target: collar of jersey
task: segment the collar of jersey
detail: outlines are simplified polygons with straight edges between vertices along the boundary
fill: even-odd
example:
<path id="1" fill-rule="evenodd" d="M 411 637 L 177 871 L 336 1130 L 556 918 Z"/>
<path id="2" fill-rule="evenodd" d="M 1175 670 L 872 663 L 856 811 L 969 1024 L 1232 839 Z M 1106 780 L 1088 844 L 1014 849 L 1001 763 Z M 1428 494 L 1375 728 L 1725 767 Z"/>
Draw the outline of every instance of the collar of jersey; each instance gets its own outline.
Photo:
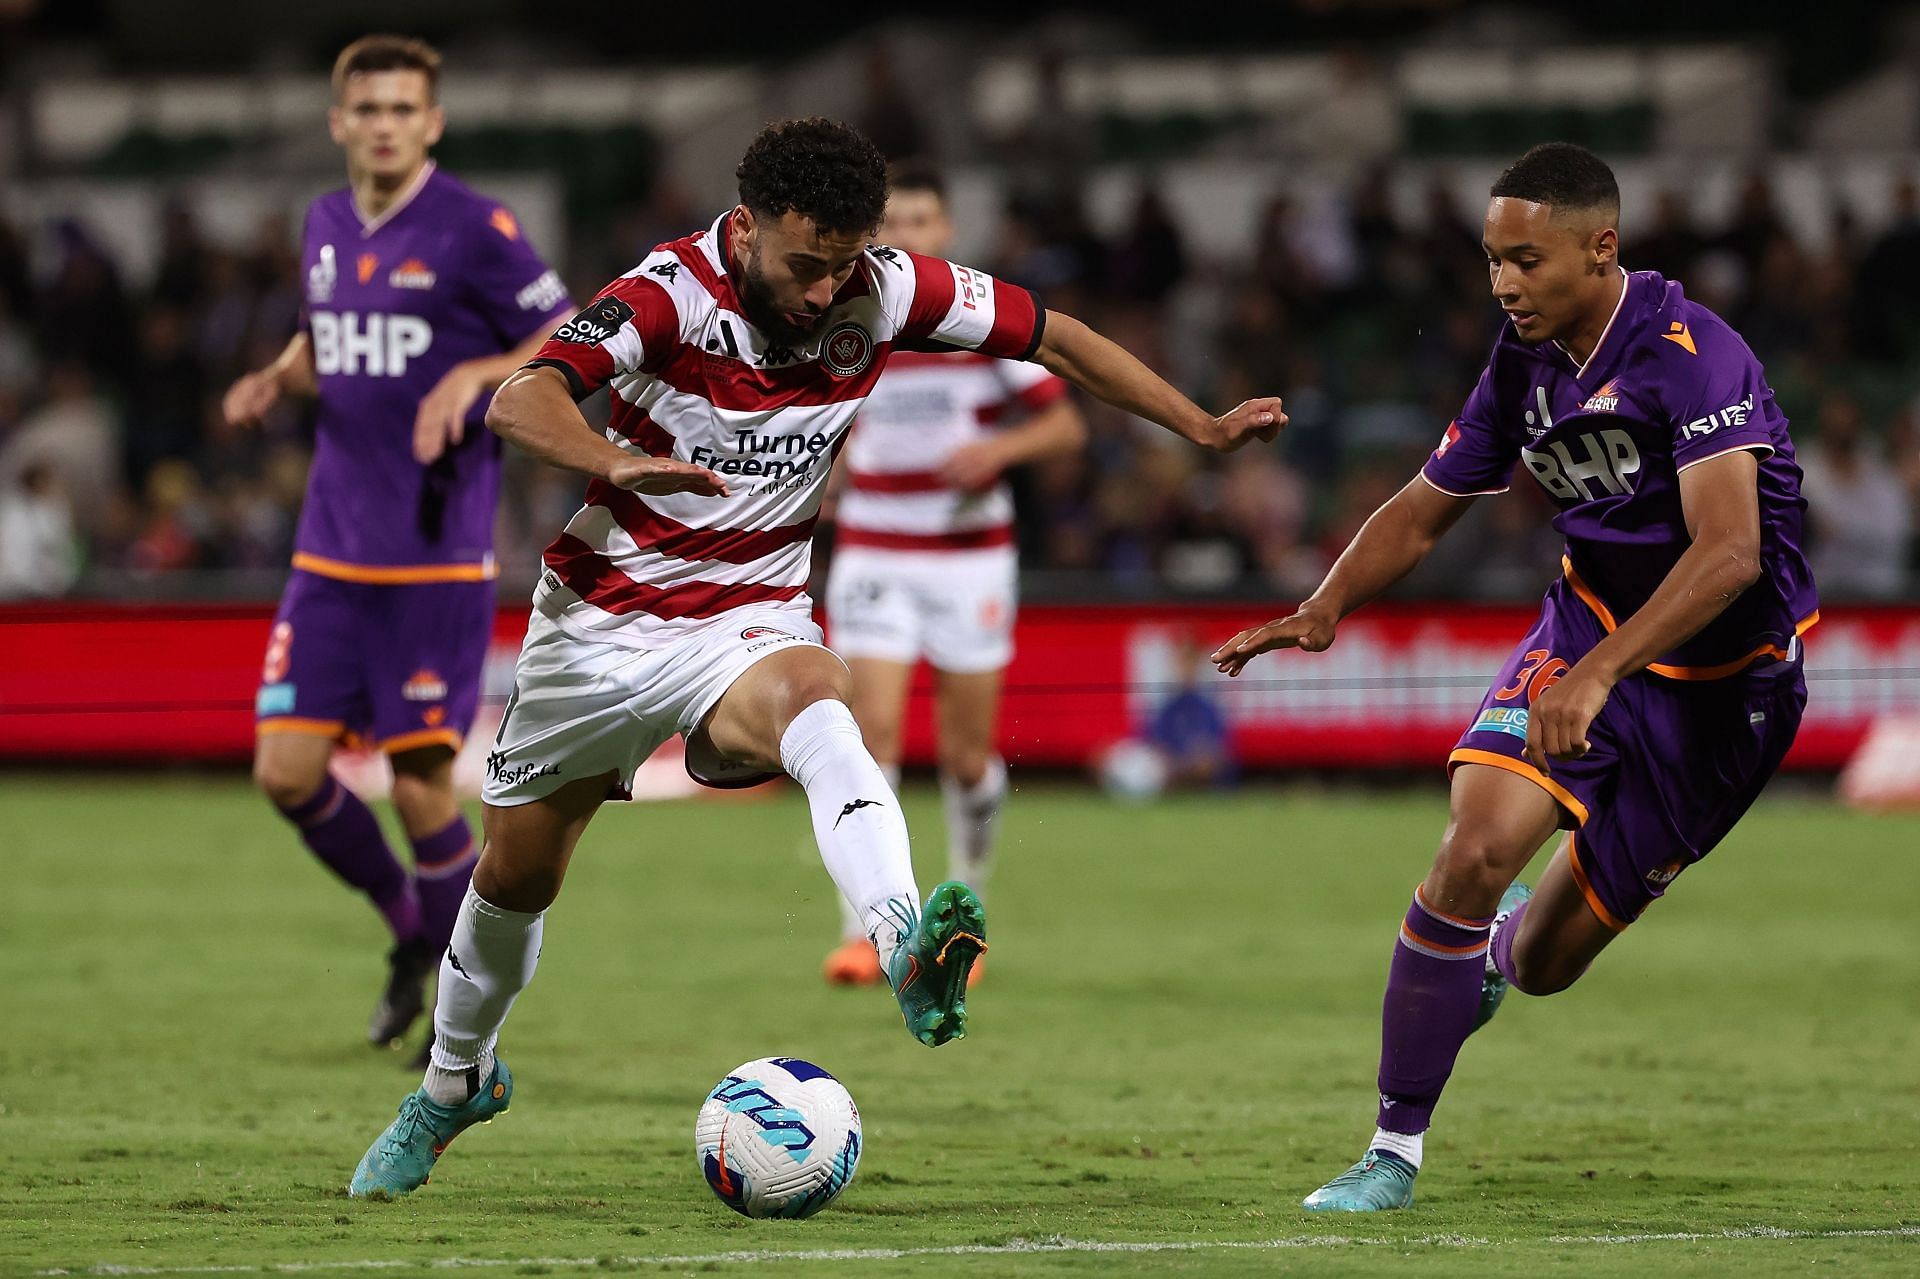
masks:
<path id="1" fill-rule="evenodd" d="M 1629 295 L 1634 294 L 1638 276 L 1620 267 L 1624 279 L 1623 286 L 1613 312 L 1594 348 L 1584 363 L 1576 364 L 1571 355 L 1556 338 L 1551 344 L 1571 370 L 1576 382 L 1585 382 L 1589 374 L 1599 372 L 1603 367 L 1600 361 L 1604 355 L 1610 359 L 1616 351 L 1624 348 L 1629 332 L 1634 326 L 1635 317 L 1628 314 Z"/>
<path id="2" fill-rule="evenodd" d="M 412 203 L 424 189 L 437 169 L 436 163 L 429 157 L 414 181 L 378 216 L 368 218 L 357 202 L 357 198 L 349 186 L 348 191 L 349 204 L 360 224 L 362 238 L 369 237 L 391 222 Z"/>

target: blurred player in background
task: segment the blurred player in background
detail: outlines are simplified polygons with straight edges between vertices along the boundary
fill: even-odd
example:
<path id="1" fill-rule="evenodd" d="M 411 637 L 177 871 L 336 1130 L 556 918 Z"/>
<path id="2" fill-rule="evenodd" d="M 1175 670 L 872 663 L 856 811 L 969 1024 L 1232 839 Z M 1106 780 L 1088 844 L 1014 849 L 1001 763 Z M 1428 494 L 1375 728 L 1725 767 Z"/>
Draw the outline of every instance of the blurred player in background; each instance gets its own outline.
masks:
<path id="1" fill-rule="evenodd" d="M 1007 767 L 995 750 L 994 733 L 1003 671 L 1011 658 L 1018 571 L 1012 494 L 1003 476 L 1013 466 L 1081 447 L 1087 430 L 1063 379 L 1034 364 L 993 359 L 976 352 L 898 352 L 863 404 L 849 439 L 826 602 L 833 649 L 846 659 L 851 675 L 851 705 L 868 747 L 893 785 L 898 784 L 903 716 L 914 666 L 923 657 L 936 671 L 938 768 L 947 829 L 949 877 L 983 894 L 1007 783 Z M 942 179 L 932 168 L 910 163 L 895 169 L 880 241 L 918 255 L 944 258 L 955 239 Z M 885 975 L 858 915 L 842 897 L 843 940 L 823 966 L 830 983 L 877 984 Z"/>
<path id="2" fill-rule="evenodd" d="M 911 1034 L 934 1047 L 966 1033 L 965 979 L 985 943 L 984 911 L 965 884 L 940 884 L 921 906 L 899 802 L 848 708 L 849 671 L 823 644 L 807 592 L 812 532 L 831 467 L 854 417 L 895 350 L 959 349 L 1038 363 L 1104 400 L 1222 452 L 1277 435 L 1285 421 L 1277 399 L 1257 399 L 1215 418 L 1084 323 L 1042 309 L 1034 295 L 966 267 L 870 242 L 886 210 L 886 165 L 870 141 L 844 124 L 817 118 L 772 124 L 753 141 L 738 167 L 740 202 L 702 231 L 660 246 L 571 319 L 496 396 L 486 423 L 538 459 L 591 476 L 584 506 L 549 547 L 511 697 L 488 763 L 485 846 L 441 969 L 430 1068 L 352 1175 L 354 1196 L 407 1194 L 423 1184 L 447 1142 L 508 1108 L 513 1078 L 494 1052 L 499 1029 L 538 965 L 546 912 L 590 818 L 665 739 L 684 735 L 689 772 L 706 783 L 740 787 L 788 773 L 804 788 L 821 856 L 838 890 L 858 907 Z M 575 404 L 602 386 L 613 390 L 606 433 L 589 426 Z M 732 920 L 742 904 L 726 900 L 713 909 Z"/>
<path id="3" fill-rule="evenodd" d="M 349 185 L 312 202 L 303 235 L 304 323 L 273 365 L 236 381 L 223 402 L 230 423 L 255 423 L 285 395 L 318 396 L 315 452 L 290 577 L 274 623 L 257 698 L 256 782 L 324 864 L 378 907 L 392 933 L 388 980 L 367 1031 L 376 1046 L 398 1041 L 424 1010 L 424 986 L 447 943 L 477 855 L 453 787 L 453 759 L 474 716 L 494 608 L 493 526 L 499 485 L 501 443 L 482 428 L 487 394 L 534 353 L 569 304 L 563 284 L 526 242 L 512 213 L 436 169 L 428 154 L 445 127 L 437 96 L 440 55 L 418 39 L 371 35 L 345 48 L 333 68 L 329 130 L 346 155 Z M 370 740 L 393 764 L 393 800 L 412 848 L 412 872 L 395 857 L 370 809 L 328 772 L 334 746 L 349 735 Z"/>
<path id="4" fill-rule="evenodd" d="M 1571 144 L 1543 144 L 1524 155 L 1494 183 L 1483 230 L 1493 295 L 1509 317 L 1478 385 L 1418 476 L 1371 517 L 1313 595 L 1291 616 L 1241 633 L 1213 654 L 1221 669 L 1237 676 L 1254 655 L 1277 648 L 1327 649 L 1340 621 L 1412 569 L 1478 496 L 1505 491 L 1520 463 L 1556 505 L 1566 567 L 1451 756 L 1451 823 L 1399 930 L 1385 990 L 1376 1133 L 1361 1161 L 1304 1200 L 1308 1210 L 1368 1211 L 1409 1206 L 1431 1116 L 1465 1039 L 1494 1014 L 1510 985 L 1535 996 L 1561 992 L 1688 867 L 1711 852 L 1750 806 L 1792 745 L 1806 700 L 1800 634 L 1818 619 L 1814 585 L 1801 549 L 1805 508 L 1788 428 L 1752 350 L 1727 324 L 1655 272 L 1624 272 L 1618 257 L 1619 192 L 1611 170 L 1594 154 Z M 1530 897 L 1515 878 L 1556 828 L 1568 832 Z"/>

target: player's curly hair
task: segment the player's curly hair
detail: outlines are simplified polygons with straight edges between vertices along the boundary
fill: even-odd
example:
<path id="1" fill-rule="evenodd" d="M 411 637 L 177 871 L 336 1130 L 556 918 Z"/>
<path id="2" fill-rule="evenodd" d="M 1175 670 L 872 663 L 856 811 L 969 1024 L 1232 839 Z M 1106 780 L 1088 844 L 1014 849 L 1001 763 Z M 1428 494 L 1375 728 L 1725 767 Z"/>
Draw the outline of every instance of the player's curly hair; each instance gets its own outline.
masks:
<path id="1" fill-rule="evenodd" d="M 748 147 L 736 170 L 741 202 L 758 217 L 779 218 L 791 210 L 812 221 L 820 231 L 837 234 L 870 233 L 877 229 L 885 211 L 888 189 L 886 162 L 876 147 L 855 128 L 822 116 L 776 122 L 765 127 Z"/>
<path id="2" fill-rule="evenodd" d="M 1558 208 L 1607 211 L 1617 218 L 1620 206 L 1619 188 L 1613 172 L 1601 158 L 1583 146 L 1565 142 L 1547 142 L 1532 147 L 1502 173 L 1492 186 L 1490 195 L 1495 198 L 1515 198 Z"/>

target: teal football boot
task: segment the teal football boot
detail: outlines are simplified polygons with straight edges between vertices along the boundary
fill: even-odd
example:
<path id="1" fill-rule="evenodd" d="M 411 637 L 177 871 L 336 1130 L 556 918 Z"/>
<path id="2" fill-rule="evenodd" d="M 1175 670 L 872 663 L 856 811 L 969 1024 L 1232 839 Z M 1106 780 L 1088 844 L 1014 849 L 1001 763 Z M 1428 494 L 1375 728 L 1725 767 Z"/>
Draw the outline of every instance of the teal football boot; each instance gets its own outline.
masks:
<path id="1" fill-rule="evenodd" d="M 921 1042 L 932 1048 L 965 1037 L 967 1020 L 966 997 L 969 974 L 976 959 L 986 951 L 984 909 L 977 895 L 963 883 L 950 880 L 937 886 L 890 960 L 889 977 L 909 1030 Z"/>
<path id="2" fill-rule="evenodd" d="M 1494 966 L 1490 947 L 1485 966 L 1480 1004 L 1471 1033 L 1486 1025 L 1495 1015 L 1508 992 L 1510 984 Z M 1505 923 L 1508 917 L 1532 896 L 1531 889 L 1523 883 L 1513 883 L 1501 898 L 1494 923 L 1495 930 Z"/>
<path id="3" fill-rule="evenodd" d="M 1417 1170 L 1414 1165 L 1399 1156 L 1386 1151 L 1370 1150 L 1361 1161 L 1304 1199 L 1301 1207 L 1309 1211 L 1366 1212 L 1407 1208 L 1413 1203 L 1413 1185 Z"/>
<path id="4" fill-rule="evenodd" d="M 411 1192 L 428 1181 L 435 1162 L 456 1136 L 475 1124 L 488 1122 L 508 1109 L 513 1089 L 512 1077 L 503 1061 L 496 1058 L 492 1072 L 467 1102 L 459 1106 L 445 1106 L 433 1101 L 423 1090 L 416 1090 L 401 1102 L 396 1120 L 377 1138 L 357 1166 L 350 1185 L 350 1196 L 396 1198 Z"/>

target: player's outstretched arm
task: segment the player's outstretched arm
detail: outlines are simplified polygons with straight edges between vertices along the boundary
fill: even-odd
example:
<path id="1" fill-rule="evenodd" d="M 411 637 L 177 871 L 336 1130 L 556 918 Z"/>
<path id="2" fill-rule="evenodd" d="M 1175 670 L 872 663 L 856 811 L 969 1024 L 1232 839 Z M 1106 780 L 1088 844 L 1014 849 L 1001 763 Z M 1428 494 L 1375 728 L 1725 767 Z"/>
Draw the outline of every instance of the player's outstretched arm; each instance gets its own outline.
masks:
<path id="1" fill-rule="evenodd" d="M 313 397 L 317 393 L 318 385 L 308 335 L 303 331 L 295 335 L 272 364 L 242 376 L 227 391 L 222 401 L 223 416 L 230 426 L 249 426 L 257 424 L 285 394 Z"/>
<path id="2" fill-rule="evenodd" d="M 1589 749 L 1587 731 L 1604 706 L 1613 686 L 1697 634 L 1760 577 L 1761 537 L 1756 456 L 1741 449 L 1684 468 L 1679 475 L 1682 510 L 1691 542 L 1648 601 L 1552 685 L 1531 701 L 1526 749 L 1529 760 L 1544 772 L 1550 770 L 1550 759 L 1577 759 Z"/>
<path id="3" fill-rule="evenodd" d="M 1289 616 L 1240 632 L 1210 655 L 1219 670 L 1236 677 L 1253 657 L 1276 648 L 1296 648 L 1319 653 L 1333 643 L 1339 622 L 1412 570 L 1474 501 L 1473 497 L 1457 497 L 1440 491 L 1417 476 L 1369 518 L 1310 598 Z"/>
<path id="4" fill-rule="evenodd" d="M 591 427 L 575 405 L 565 376 L 550 366 L 522 367 L 501 385 L 484 419 L 487 427 L 508 442 L 544 462 L 607 481 L 623 489 L 653 495 L 686 492 L 710 496 L 727 496 L 730 492 L 722 477 L 706 468 L 668 458 L 641 457 L 628 454 Z"/>
<path id="5" fill-rule="evenodd" d="M 1128 352 L 1075 318 L 1048 310 L 1039 347 L 1032 358 L 1038 364 L 1107 403 L 1158 424 L 1195 443 L 1222 452 L 1232 452 L 1253 439 L 1271 443 L 1288 421 L 1277 396 L 1249 400 L 1218 419 L 1207 413 Z"/>

